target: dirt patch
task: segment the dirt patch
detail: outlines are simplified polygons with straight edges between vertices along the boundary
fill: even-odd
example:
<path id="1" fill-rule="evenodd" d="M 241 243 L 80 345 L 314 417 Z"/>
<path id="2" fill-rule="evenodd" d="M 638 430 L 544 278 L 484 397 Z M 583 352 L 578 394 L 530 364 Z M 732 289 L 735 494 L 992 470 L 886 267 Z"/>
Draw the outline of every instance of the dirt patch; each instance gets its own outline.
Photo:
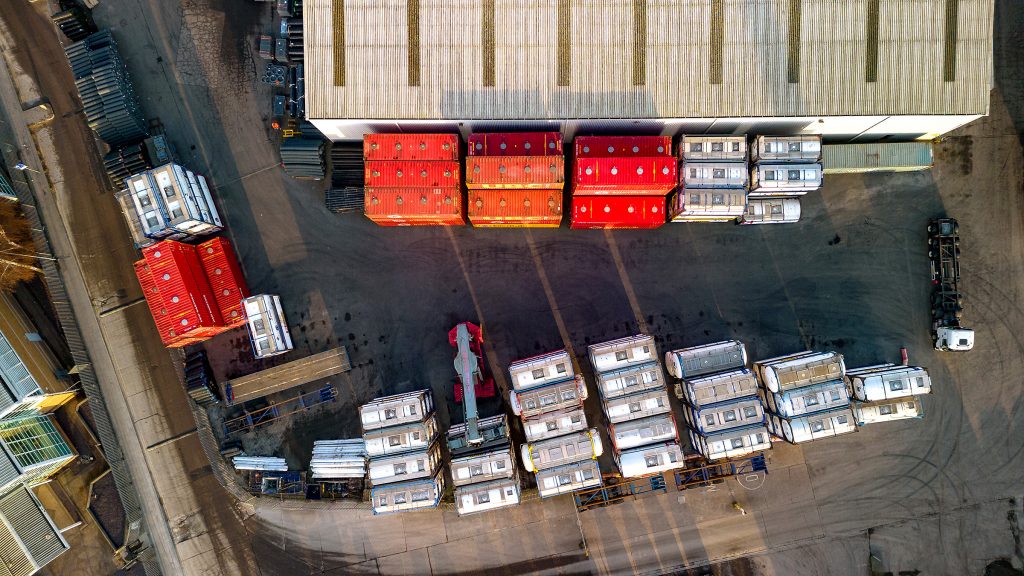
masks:
<path id="1" fill-rule="evenodd" d="M 124 546 L 125 524 L 125 513 L 112 474 L 107 474 L 93 484 L 92 493 L 89 509 L 96 519 L 99 525 L 116 548 Z"/>

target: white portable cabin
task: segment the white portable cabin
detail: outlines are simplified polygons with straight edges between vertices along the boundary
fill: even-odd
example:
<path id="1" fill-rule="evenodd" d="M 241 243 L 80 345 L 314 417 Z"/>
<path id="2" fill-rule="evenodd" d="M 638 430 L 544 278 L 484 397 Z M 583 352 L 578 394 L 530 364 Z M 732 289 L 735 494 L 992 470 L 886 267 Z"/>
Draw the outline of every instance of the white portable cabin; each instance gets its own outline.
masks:
<path id="1" fill-rule="evenodd" d="M 684 406 L 684 413 L 688 427 L 704 435 L 715 434 L 729 429 L 765 423 L 765 412 L 761 401 L 756 395 L 754 397 L 743 398 L 702 408 L 695 408 L 691 406 Z"/>
<path id="2" fill-rule="evenodd" d="M 603 482 L 598 462 L 594 460 L 586 460 L 548 469 L 536 472 L 536 480 L 539 496 L 545 498 L 573 492 L 573 491 L 601 486 Z"/>
<path id="3" fill-rule="evenodd" d="M 751 149 L 751 160 L 755 162 L 788 162 L 809 163 L 820 162 L 822 155 L 822 144 L 820 135 L 795 135 L 793 136 L 757 136 Z"/>
<path id="4" fill-rule="evenodd" d="M 458 514 L 461 516 L 503 508 L 519 504 L 521 498 L 520 487 L 518 478 L 513 478 L 494 480 L 489 482 L 460 486 L 455 489 L 455 501 Z"/>
<path id="5" fill-rule="evenodd" d="M 727 189 L 728 188 L 710 189 L 687 188 L 678 190 L 669 197 L 667 212 L 670 222 L 726 222 L 742 216 L 747 207 L 748 200 L 746 190 L 741 188 Z"/>
<path id="6" fill-rule="evenodd" d="M 423 421 L 433 410 L 433 402 L 431 390 L 420 390 L 412 392 L 377 398 L 359 408 L 362 429 L 365 431 Z"/>
<path id="7" fill-rule="evenodd" d="M 846 374 L 855 398 L 862 401 L 867 402 L 893 399 L 927 394 L 931 392 L 931 382 L 929 374 L 924 368 L 891 364 L 884 364 L 849 370 Z"/>
<path id="8" fill-rule="evenodd" d="M 367 474 L 367 457 L 365 447 L 365 442 L 361 439 L 353 439 L 349 440 L 315 440 L 309 467 L 311 477 L 315 480 L 326 480 L 352 478 L 365 478 Z"/>
<path id="9" fill-rule="evenodd" d="M 619 452 L 636 447 L 654 443 L 677 440 L 677 430 L 673 414 L 664 414 L 636 420 L 627 421 L 622 423 L 609 425 L 608 430 L 615 451 Z"/>
<path id="10" fill-rule="evenodd" d="M 369 463 L 368 472 L 369 479 L 374 486 L 392 483 L 433 477 L 442 464 L 442 456 L 441 443 L 435 441 L 428 449 L 402 453 L 393 456 L 377 457 L 371 459 Z"/>
<path id="11" fill-rule="evenodd" d="M 619 423 L 671 412 L 667 390 L 662 388 L 604 400 L 604 411 L 611 423 Z"/>
<path id="12" fill-rule="evenodd" d="M 850 399 L 846 383 L 842 380 L 836 380 L 818 384 L 785 390 L 777 393 L 769 392 L 762 392 L 764 404 L 769 411 L 784 418 L 790 418 L 837 408 L 850 405 Z"/>
<path id="13" fill-rule="evenodd" d="M 766 388 L 773 393 L 810 385 L 817 384 L 843 378 L 846 372 L 843 356 L 835 352 L 817 352 L 806 351 L 753 362 L 755 371 Z"/>
<path id="14" fill-rule="evenodd" d="M 737 340 L 730 340 L 669 351 L 665 355 L 665 365 L 668 372 L 676 378 L 685 379 L 746 367 L 747 355 L 744 344 Z"/>
<path id="15" fill-rule="evenodd" d="M 858 426 L 875 423 L 914 418 L 921 418 L 925 415 L 921 397 L 912 396 L 898 399 L 872 402 L 865 402 L 853 401 L 852 407 L 856 422 Z"/>
<path id="16" fill-rule="evenodd" d="M 606 400 L 651 390 L 665 388 L 666 383 L 661 370 L 660 364 L 656 360 L 647 363 L 596 374 L 597 386 L 601 397 Z"/>
<path id="17" fill-rule="evenodd" d="M 684 160 L 679 164 L 679 182 L 685 190 L 700 188 L 747 188 L 747 165 L 735 162 L 691 162 Z"/>
<path id="18" fill-rule="evenodd" d="M 510 364 L 509 369 L 513 389 L 520 392 L 559 382 L 573 379 L 575 375 L 570 355 L 565 349 L 519 360 Z"/>
<path id="19" fill-rule="evenodd" d="M 243 299 L 242 303 L 254 353 L 257 358 L 264 358 L 282 354 L 294 348 L 278 295 L 260 294 Z"/>
<path id="20" fill-rule="evenodd" d="M 757 380 L 753 372 L 746 368 L 695 378 L 683 380 L 685 400 L 694 407 L 700 408 L 734 400 L 742 398 L 756 397 L 758 390 Z"/>
<path id="21" fill-rule="evenodd" d="M 738 223 L 744 225 L 761 224 L 794 223 L 799 221 L 801 214 L 801 206 L 799 198 L 748 198 L 748 203 L 744 211 L 738 218 Z"/>
<path id="22" fill-rule="evenodd" d="M 596 373 L 601 373 L 647 363 L 658 359 L 653 337 L 642 334 L 588 346 L 588 355 Z"/>
<path id="23" fill-rule="evenodd" d="M 614 454 L 614 459 L 623 477 L 633 477 L 659 473 L 684 466 L 685 464 L 682 449 L 677 441 L 662 443 L 639 447 Z"/>
<path id="24" fill-rule="evenodd" d="M 368 431 L 364 433 L 363 437 L 366 443 L 367 453 L 371 459 L 383 456 L 388 456 L 410 451 L 425 450 L 436 438 L 438 434 L 438 427 L 436 415 L 432 413 L 425 421 L 398 426 Z"/>
<path id="25" fill-rule="evenodd" d="M 526 471 L 534 472 L 578 461 L 597 458 L 603 453 L 603 447 L 601 439 L 596 429 L 591 429 L 534 443 L 528 443 L 520 445 L 522 460 Z"/>
<path id="26" fill-rule="evenodd" d="M 494 480 L 511 478 L 515 476 L 515 463 L 511 445 L 507 445 L 497 449 L 478 454 L 454 458 L 450 462 L 450 466 L 453 483 L 457 487 L 475 483 L 486 482 Z"/>
<path id="27" fill-rule="evenodd" d="M 823 174 L 820 164 L 760 164 L 751 169 L 750 189 L 747 197 L 794 196 L 801 196 L 810 191 L 818 189 L 823 185 Z"/>
<path id="28" fill-rule="evenodd" d="M 712 460 L 741 457 L 771 448 L 771 442 L 767 428 L 763 425 L 756 425 L 748 427 L 737 428 L 706 436 L 701 435 L 692 431 L 689 434 L 692 446 L 708 460 Z"/>
<path id="29" fill-rule="evenodd" d="M 374 514 L 381 514 L 436 507 L 444 492 L 444 475 L 442 469 L 431 479 L 419 480 L 390 484 L 374 487 L 371 491 L 371 500 Z"/>
<path id="30" fill-rule="evenodd" d="M 514 414 L 525 419 L 533 418 L 544 413 L 579 408 L 587 397 L 587 390 L 586 385 L 581 375 L 577 375 L 573 380 L 558 383 L 522 392 L 510 391 L 510 406 Z"/>
<path id="31" fill-rule="evenodd" d="M 791 443 L 796 444 L 818 439 L 835 436 L 856 431 L 857 429 L 851 407 L 847 406 L 835 409 L 787 419 L 774 415 L 768 418 L 768 426 L 772 434 Z"/>
<path id="32" fill-rule="evenodd" d="M 583 408 L 575 408 L 562 411 L 545 413 L 523 421 L 523 426 L 527 442 L 535 442 L 583 430 L 588 426 Z"/>
<path id="33" fill-rule="evenodd" d="M 745 135 L 734 136 L 702 135 L 683 135 L 680 140 L 679 149 L 679 157 L 684 160 L 703 162 L 707 161 L 718 162 L 746 162 L 748 153 L 747 139 Z"/>

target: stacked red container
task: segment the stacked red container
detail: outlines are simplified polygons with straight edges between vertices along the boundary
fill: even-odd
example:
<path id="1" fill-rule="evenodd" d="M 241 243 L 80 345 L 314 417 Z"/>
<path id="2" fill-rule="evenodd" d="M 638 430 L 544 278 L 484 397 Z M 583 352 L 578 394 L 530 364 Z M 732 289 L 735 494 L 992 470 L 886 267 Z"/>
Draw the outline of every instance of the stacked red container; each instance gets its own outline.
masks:
<path id="1" fill-rule="evenodd" d="M 562 214 L 562 193 L 565 177 L 565 169 L 561 134 L 557 132 L 530 132 L 526 133 L 498 133 L 472 134 L 469 139 L 466 163 L 466 186 L 469 190 L 467 206 L 470 223 L 478 227 L 556 227 L 560 225 Z"/>
<path id="2" fill-rule="evenodd" d="M 390 226 L 419 225 L 465 225 L 465 220 L 461 192 L 461 177 L 458 136 L 453 134 L 367 134 L 364 138 L 365 184 L 365 215 L 379 225 Z"/>
<path id="3" fill-rule="evenodd" d="M 659 136 L 595 136 L 576 138 L 574 142 L 575 157 L 572 183 L 573 205 L 571 228 L 656 228 L 665 223 L 665 198 L 677 186 L 677 165 L 672 154 L 671 138 Z"/>
<path id="4" fill-rule="evenodd" d="M 220 237 L 216 237 L 201 244 L 196 247 L 205 273 L 208 279 L 224 323 L 228 328 L 234 328 L 245 323 L 245 315 L 241 301 L 250 295 L 235 254 L 229 241 Z"/>
<path id="5" fill-rule="evenodd" d="M 204 340 L 241 324 L 245 319 L 238 320 L 241 298 L 237 299 L 234 309 L 230 303 L 232 294 L 248 294 L 230 243 L 214 239 L 201 245 L 213 249 L 212 256 L 227 273 L 223 273 L 212 283 L 196 247 L 167 239 L 143 249 L 144 260 L 136 262 L 134 267 L 163 343 L 169 347 L 178 347 Z M 221 298 L 216 297 L 211 284 L 219 290 Z M 229 318 L 228 324 L 224 320 L 225 312 Z M 211 261 L 214 267 L 218 267 L 218 263 Z"/>

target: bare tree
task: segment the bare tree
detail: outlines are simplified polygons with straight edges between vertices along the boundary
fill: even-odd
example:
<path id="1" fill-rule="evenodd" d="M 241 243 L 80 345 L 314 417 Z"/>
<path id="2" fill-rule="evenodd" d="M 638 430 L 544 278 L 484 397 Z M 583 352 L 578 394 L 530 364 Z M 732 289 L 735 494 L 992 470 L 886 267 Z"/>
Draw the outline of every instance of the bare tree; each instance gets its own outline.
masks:
<path id="1" fill-rule="evenodd" d="M 0 200 L 0 291 L 7 292 L 13 291 L 19 282 L 28 281 L 43 271 L 36 266 L 37 260 L 29 225 L 22 212 L 20 205 L 16 202 Z"/>

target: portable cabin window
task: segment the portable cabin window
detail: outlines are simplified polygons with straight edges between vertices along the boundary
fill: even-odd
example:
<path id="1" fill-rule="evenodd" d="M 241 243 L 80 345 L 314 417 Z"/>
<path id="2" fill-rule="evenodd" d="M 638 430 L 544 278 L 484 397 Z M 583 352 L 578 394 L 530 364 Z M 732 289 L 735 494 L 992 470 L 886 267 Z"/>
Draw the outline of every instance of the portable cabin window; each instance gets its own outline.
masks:
<path id="1" fill-rule="evenodd" d="M 393 499 L 395 504 L 403 504 L 407 502 L 407 497 L 406 493 L 402 492 L 403 493 L 398 493 L 394 495 Z"/>
<path id="2" fill-rule="evenodd" d="M 712 178 L 717 179 L 723 179 L 726 177 L 726 173 L 725 169 L 717 168 L 712 170 Z"/>
<path id="3" fill-rule="evenodd" d="M 163 193 L 166 198 L 171 198 L 175 197 L 176 194 L 174 188 L 170 186 L 167 186 L 163 188 Z"/>
<path id="4" fill-rule="evenodd" d="M 430 496 L 428 490 L 418 490 L 412 492 L 411 498 L 413 502 L 420 502 L 429 500 Z"/>
<path id="5" fill-rule="evenodd" d="M 733 449 L 738 449 L 743 447 L 744 443 L 742 438 L 736 438 L 731 440 L 731 445 Z"/>
<path id="6" fill-rule="evenodd" d="M 377 500 L 377 506 L 380 507 L 386 507 L 387 505 L 387 496 L 379 496 Z"/>
<path id="7" fill-rule="evenodd" d="M 714 193 L 712 196 L 712 205 L 724 205 L 725 203 L 724 194 L 718 193 Z M 723 179 L 724 177 L 724 170 L 723 172 Z"/>
<path id="8" fill-rule="evenodd" d="M 905 404 L 906 408 L 912 410 L 916 408 L 916 404 L 913 402 L 908 402 L 906 403 Z"/>
<path id="9" fill-rule="evenodd" d="M 184 215 L 178 203 L 174 203 L 169 206 L 172 219 L 176 219 L 180 218 Z"/>
<path id="10" fill-rule="evenodd" d="M 805 405 L 808 406 L 814 406 L 819 404 L 818 396 L 810 395 L 804 397 Z"/>
<path id="11" fill-rule="evenodd" d="M 770 207 L 770 214 L 775 215 L 781 215 L 783 211 L 782 208 L 783 208 L 781 204 L 772 204 Z"/>
<path id="12" fill-rule="evenodd" d="M 407 473 L 407 467 L 406 463 L 394 464 L 394 475 L 403 475 Z"/>
<path id="13" fill-rule="evenodd" d="M 795 181 L 800 180 L 802 175 L 800 170 L 787 170 L 787 179 L 791 181 Z"/>
<path id="14" fill-rule="evenodd" d="M 735 152 L 739 152 L 740 150 L 740 143 L 738 142 L 733 142 L 732 145 L 732 151 Z"/>
<path id="15" fill-rule="evenodd" d="M 649 354 L 650 352 L 650 348 L 648 345 L 644 345 L 642 348 L 642 349 L 645 354 Z"/>
<path id="16" fill-rule="evenodd" d="M 388 444 L 393 447 L 395 446 L 399 446 L 401 443 L 401 437 L 398 435 L 388 436 Z"/>
<path id="17" fill-rule="evenodd" d="M 723 147 L 723 143 L 721 142 L 712 142 L 711 144 L 711 148 L 712 152 L 722 152 L 724 148 Z"/>
<path id="18" fill-rule="evenodd" d="M 848 420 L 846 415 L 841 415 L 836 418 L 837 423 L 842 424 L 846 424 Z"/>
<path id="19" fill-rule="evenodd" d="M 656 400 L 656 406 L 660 407 L 664 407 L 665 405 L 664 401 L 664 397 L 657 397 Z"/>
<path id="20" fill-rule="evenodd" d="M 747 418 L 753 418 L 757 416 L 757 412 L 756 407 L 752 406 L 748 406 L 743 408 L 744 416 Z"/>
<path id="21" fill-rule="evenodd" d="M 737 419 L 737 415 L 735 410 L 730 410 L 723 413 L 723 418 L 725 422 L 732 422 Z"/>
<path id="22" fill-rule="evenodd" d="M 904 389 L 904 385 L 903 381 L 899 380 L 894 380 L 889 382 L 889 386 L 891 391 L 900 391 Z"/>
<path id="23" fill-rule="evenodd" d="M 916 377 L 915 380 L 917 387 L 921 388 L 925 387 L 924 377 Z"/>
<path id="24" fill-rule="evenodd" d="M 482 465 L 470 465 L 470 476 L 478 476 L 483 475 Z"/>
<path id="25" fill-rule="evenodd" d="M 155 212 L 151 212 L 147 214 L 146 219 L 147 223 L 150 228 L 156 227 L 159 223 L 158 219 Z"/>
<path id="26" fill-rule="evenodd" d="M 408 415 L 414 416 L 417 415 L 417 410 L 415 405 L 411 405 L 409 406 L 408 407 Z"/>
<path id="27" fill-rule="evenodd" d="M 577 396 L 575 390 L 570 389 L 562 391 L 561 396 L 564 401 L 568 401 L 575 400 Z"/>
<path id="28" fill-rule="evenodd" d="M 538 406 L 537 401 L 534 399 L 528 399 L 525 401 L 525 405 L 527 409 L 536 409 Z"/>
<path id="29" fill-rule="evenodd" d="M 591 469 L 586 469 L 581 472 L 581 476 L 583 480 L 591 480 L 595 478 L 595 474 L 593 470 Z"/>
<path id="30" fill-rule="evenodd" d="M 544 378 L 545 374 L 544 370 L 542 369 L 534 369 L 532 372 L 532 376 L 534 380 L 539 380 Z"/>
<path id="31" fill-rule="evenodd" d="M 668 455 L 668 458 L 670 462 L 676 462 L 678 461 L 678 457 L 675 451 L 670 451 Z"/>
<path id="32" fill-rule="evenodd" d="M 703 150 L 703 144 L 698 142 L 699 143 L 691 143 L 690 146 L 690 151 L 693 152 L 702 152 Z"/>
<path id="33" fill-rule="evenodd" d="M 549 460 L 553 461 L 561 459 L 563 456 L 563 451 L 561 447 L 556 447 L 548 450 L 548 454 Z"/>
<path id="34" fill-rule="evenodd" d="M 627 358 L 627 353 L 624 351 L 616 351 L 615 354 L 616 361 L 625 361 Z"/>
<path id="35" fill-rule="evenodd" d="M 484 504 L 490 502 L 490 497 L 488 492 L 483 492 L 475 495 L 475 499 L 477 504 Z"/>
<path id="36" fill-rule="evenodd" d="M 885 404 L 887 405 L 883 405 L 879 406 L 879 414 L 882 415 L 889 415 L 893 413 L 893 409 L 892 405 L 891 405 Z"/>
<path id="37" fill-rule="evenodd" d="M 832 390 L 830 393 L 831 400 L 834 401 L 839 401 L 841 396 L 840 392 L 837 390 Z"/>
<path id="38" fill-rule="evenodd" d="M 766 170 L 764 174 L 764 180 L 767 181 L 775 181 L 776 179 L 776 174 L 774 170 Z"/>
<path id="39" fill-rule="evenodd" d="M 572 483 L 572 479 L 571 475 L 567 474 L 561 474 L 557 476 L 557 484 L 561 486 L 562 485 L 567 485 Z"/>
<path id="40" fill-rule="evenodd" d="M 659 460 L 656 455 L 645 456 L 645 463 L 646 467 L 650 468 L 658 466 Z"/>
<path id="41" fill-rule="evenodd" d="M 824 423 L 821 421 L 810 422 L 810 427 L 812 432 L 819 432 L 824 430 Z"/>
<path id="42" fill-rule="evenodd" d="M 550 421 L 546 422 L 546 430 L 549 431 L 553 431 L 557 430 L 558 426 L 556 421 Z"/>
<path id="43" fill-rule="evenodd" d="M 570 417 L 571 422 L 574 424 L 578 424 L 581 422 L 582 418 L 579 414 L 575 414 Z"/>
<path id="44" fill-rule="evenodd" d="M 635 386 L 639 384 L 639 379 L 635 376 L 626 376 L 623 380 L 625 387 L 630 387 Z"/>
<path id="45" fill-rule="evenodd" d="M 757 443 L 760 444 L 764 442 L 764 434 L 758 432 L 756 436 L 753 438 L 757 439 Z"/>
<path id="46" fill-rule="evenodd" d="M 713 426 L 715 423 L 715 419 L 713 415 L 709 415 L 705 417 L 706 423 L 709 426 Z"/>
<path id="47" fill-rule="evenodd" d="M 416 431 L 417 432 L 413 432 L 412 435 L 413 440 L 418 441 L 421 439 L 421 435 L 420 432 Z"/>
<path id="48" fill-rule="evenodd" d="M 149 194 L 146 192 L 141 192 L 137 194 L 140 205 L 145 208 L 152 204 Z"/>
<path id="49" fill-rule="evenodd" d="M 698 177 L 697 170 L 698 169 L 692 168 L 690 170 L 690 177 L 692 178 L 696 178 Z"/>
<path id="50" fill-rule="evenodd" d="M 385 409 L 385 420 L 397 419 L 397 414 L 395 409 Z"/>
<path id="51" fill-rule="evenodd" d="M 556 365 L 556 371 L 558 374 L 562 374 L 566 373 L 567 369 L 566 365 L 564 363 L 560 363 Z"/>
<path id="52" fill-rule="evenodd" d="M 701 198 L 699 194 L 691 194 L 690 197 L 690 203 L 694 205 L 700 205 L 701 203 Z"/>
<path id="53" fill-rule="evenodd" d="M 540 402 L 542 406 L 549 406 L 554 404 L 557 402 L 557 398 L 556 394 L 546 394 L 540 397 Z"/>
<path id="54" fill-rule="evenodd" d="M 417 460 L 417 470 L 421 472 L 426 470 L 425 469 L 425 460 L 421 459 Z"/>
<path id="55" fill-rule="evenodd" d="M 493 463 L 493 467 L 497 470 L 501 470 L 505 469 L 505 461 L 503 460 L 498 460 Z"/>
<path id="56" fill-rule="evenodd" d="M 800 152 L 800 142 L 789 142 L 788 146 L 788 150 L 791 152 Z"/>
<path id="57" fill-rule="evenodd" d="M 629 412 L 632 413 L 641 411 L 641 403 L 639 402 L 630 402 L 628 408 L 629 406 Z"/>

